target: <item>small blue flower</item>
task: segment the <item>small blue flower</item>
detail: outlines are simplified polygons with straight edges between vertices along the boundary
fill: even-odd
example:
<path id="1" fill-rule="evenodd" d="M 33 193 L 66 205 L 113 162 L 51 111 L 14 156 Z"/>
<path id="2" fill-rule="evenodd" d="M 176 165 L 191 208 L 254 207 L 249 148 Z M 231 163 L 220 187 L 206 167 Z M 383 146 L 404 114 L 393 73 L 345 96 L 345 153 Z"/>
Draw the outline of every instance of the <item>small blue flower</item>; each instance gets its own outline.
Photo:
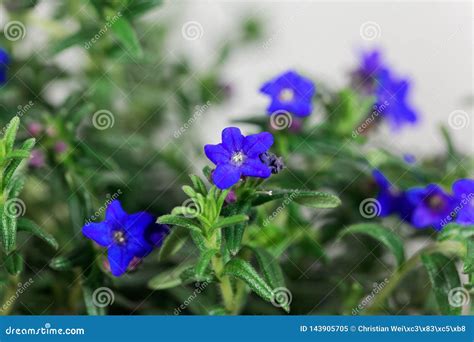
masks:
<path id="1" fill-rule="evenodd" d="M 115 200 L 108 205 L 105 216 L 105 220 L 99 223 L 90 223 L 85 225 L 82 230 L 84 236 L 94 241 L 100 246 L 108 248 L 108 258 L 110 265 L 111 271 L 114 276 L 119 276 L 125 273 L 130 263 L 135 258 L 142 258 L 149 254 L 155 247 L 159 247 L 169 230 L 168 226 L 156 224 L 156 219 L 151 215 L 145 212 L 140 212 L 133 214 L 128 214 L 123 210 L 119 201 Z"/>
<path id="2" fill-rule="evenodd" d="M 379 188 L 379 192 L 376 198 L 380 205 L 380 209 L 379 216 L 384 217 L 394 214 L 398 214 L 402 220 L 410 221 L 413 210 L 413 206 L 411 204 L 408 200 L 405 192 L 400 190 L 392 184 L 390 182 L 379 170 L 373 170 L 373 176 Z"/>
<path id="3" fill-rule="evenodd" d="M 406 80 L 396 80 L 386 68 L 379 74 L 377 82 L 376 99 L 376 106 L 381 114 L 389 123 L 393 131 L 398 131 L 404 124 L 413 124 L 418 121 L 418 117 L 416 113 L 407 102 L 407 98 L 409 87 L 409 82 Z"/>
<path id="4" fill-rule="evenodd" d="M 412 188 L 407 190 L 407 197 L 414 207 L 411 223 L 418 228 L 423 228 L 432 226 L 437 230 L 442 230 L 444 223 L 452 215 L 455 202 L 452 196 L 446 193 L 442 188 L 435 184 L 430 184 L 423 188 Z"/>
<path id="5" fill-rule="evenodd" d="M 2 84 L 6 82 L 7 76 L 6 76 L 8 64 L 10 63 L 9 56 L 6 51 L 1 48 L 0 49 L 0 84 Z"/>
<path id="6" fill-rule="evenodd" d="M 222 132 L 222 143 L 215 145 L 205 145 L 204 150 L 207 157 L 217 166 L 212 176 L 212 180 L 219 189 L 225 189 L 229 188 L 238 182 L 242 176 L 246 176 L 264 178 L 268 178 L 271 174 L 271 169 L 260 160 L 259 156 L 270 148 L 273 143 L 273 138 L 272 134 L 265 132 L 244 137 L 241 133 L 240 129 L 235 127 L 227 127 Z"/>
<path id="7" fill-rule="evenodd" d="M 461 179 L 457 181 L 452 185 L 453 192 L 456 202 L 456 208 L 460 208 L 459 209 L 457 216 L 456 222 L 463 225 L 474 225 L 474 180 L 470 179 Z"/>
<path id="8" fill-rule="evenodd" d="M 373 50 L 362 54 L 361 59 L 361 63 L 358 69 L 355 70 L 352 74 L 352 83 L 354 87 L 361 90 L 365 94 L 372 94 L 375 92 L 377 83 L 376 82 L 379 74 L 385 67 L 382 63 L 381 53 L 377 50 Z"/>
<path id="9" fill-rule="evenodd" d="M 312 111 L 312 97 L 314 96 L 316 89 L 314 83 L 310 80 L 303 77 L 294 71 L 288 71 L 263 85 L 259 91 L 271 97 L 271 102 L 266 111 L 271 114 L 277 111 L 286 111 L 298 117 L 305 117 L 310 115 Z"/>

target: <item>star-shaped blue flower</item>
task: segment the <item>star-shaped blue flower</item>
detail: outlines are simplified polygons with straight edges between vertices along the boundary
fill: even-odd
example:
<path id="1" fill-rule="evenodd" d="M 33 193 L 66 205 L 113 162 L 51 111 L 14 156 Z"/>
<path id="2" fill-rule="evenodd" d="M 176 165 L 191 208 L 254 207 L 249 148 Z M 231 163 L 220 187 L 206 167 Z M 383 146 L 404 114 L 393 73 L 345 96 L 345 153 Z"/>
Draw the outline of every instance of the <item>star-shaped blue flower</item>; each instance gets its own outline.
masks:
<path id="1" fill-rule="evenodd" d="M 474 225 L 474 180 L 470 179 L 460 179 L 453 184 L 452 188 L 456 203 L 456 208 L 459 208 L 457 213 L 457 217 L 456 222 L 463 225 Z"/>
<path id="2" fill-rule="evenodd" d="M 441 230 L 448 217 L 452 216 L 455 203 L 453 197 L 446 193 L 442 188 L 435 184 L 430 184 L 423 188 L 412 188 L 407 190 L 407 197 L 414 207 L 411 223 L 418 228 L 423 228 L 432 226 L 437 230 Z"/>
<path id="3" fill-rule="evenodd" d="M 380 113 L 389 123 L 393 131 L 397 131 L 403 126 L 407 124 L 413 124 L 418 121 L 418 117 L 416 113 L 407 102 L 407 97 L 409 89 L 409 82 L 406 80 L 398 80 L 393 77 L 387 69 L 383 69 L 380 73 L 377 80 L 376 101 L 376 107 L 379 108 Z"/>
<path id="4" fill-rule="evenodd" d="M 115 200 L 108 205 L 105 216 L 105 221 L 98 223 L 90 223 L 84 226 L 82 230 L 83 234 L 88 238 L 94 241 L 100 246 L 108 248 L 108 258 L 110 265 L 111 271 L 114 276 L 119 276 L 125 273 L 130 263 L 134 257 L 142 258 L 149 254 L 155 247 L 159 247 L 169 230 L 168 226 L 156 224 L 156 219 L 151 215 L 145 212 L 140 212 L 133 214 L 128 214 L 123 210 L 119 201 Z"/>
<path id="5" fill-rule="evenodd" d="M 8 65 L 10 62 L 9 56 L 6 51 L 1 48 L 0 49 L 0 84 L 2 84 L 6 82 L 7 76 L 6 77 L 7 69 Z"/>
<path id="6" fill-rule="evenodd" d="M 272 101 L 266 111 L 271 114 L 277 111 L 286 111 L 298 117 L 305 117 L 310 115 L 312 111 L 312 99 L 316 90 L 314 83 L 310 80 L 303 77 L 294 71 L 288 71 L 279 76 L 274 79 L 267 82 L 261 87 L 260 92 L 270 96 Z"/>
<path id="7" fill-rule="evenodd" d="M 376 88 L 376 80 L 378 76 L 386 67 L 383 65 L 380 51 L 376 50 L 365 52 L 361 54 L 361 63 L 359 67 L 352 74 L 352 83 L 354 87 L 361 90 L 365 94 L 373 94 Z"/>
<path id="8" fill-rule="evenodd" d="M 260 155 L 269 150 L 273 143 L 273 135 L 267 132 L 246 136 L 242 135 L 240 129 L 235 127 L 227 127 L 222 132 L 222 143 L 215 145 L 205 145 L 204 150 L 206 155 L 216 166 L 212 176 L 213 183 L 220 189 L 225 189 L 229 188 L 238 182 L 242 176 L 268 178 L 271 174 L 271 169 L 260 160 Z"/>
<path id="9" fill-rule="evenodd" d="M 411 217 L 413 211 L 413 207 L 408 200 L 405 192 L 400 190 L 396 187 L 378 170 L 373 170 L 373 176 L 379 188 L 379 192 L 376 198 L 380 205 L 380 211 L 379 216 L 384 217 L 394 214 L 398 214 L 402 220 L 409 221 Z"/>

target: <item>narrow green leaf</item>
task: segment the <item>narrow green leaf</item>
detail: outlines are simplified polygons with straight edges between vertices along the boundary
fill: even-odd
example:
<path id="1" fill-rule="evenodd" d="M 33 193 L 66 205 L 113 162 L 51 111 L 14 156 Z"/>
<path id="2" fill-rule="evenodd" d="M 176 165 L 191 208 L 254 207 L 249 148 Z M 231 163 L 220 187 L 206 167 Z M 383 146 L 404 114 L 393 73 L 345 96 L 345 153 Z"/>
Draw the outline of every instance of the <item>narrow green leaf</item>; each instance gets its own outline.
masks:
<path id="1" fill-rule="evenodd" d="M 155 290 L 161 290 L 171 288 L 179 285 L 183 283 L 183 279 L 181 277 L 182 273 L 192 265 L 191 261 L 185 262 L 172 269 L 161 273 L 151 279 L 148 283 L 148 288 Z"/>
<path id="2" fill-rule="evenodd" d="M 207 166 L 205 166 L 202 171 L 205 177 L 209 180 L 211 179 L 212 169 L 211 167 Z"/>
<path id="3" fill-rule="evenodd" d="M 220 218 L 217 222 L 213 227 L 213 229 L 215 229 L 227 227 L 246 222 L 249 220 L 249 216 L 242 214 L 238 214 L 232 216 Z"/>
<path id="4" fill-rule="evenodd" d="M 152 9 L 157 6 L 162 4 L 164 0 L 131 0 L 128 6 L 127 7 L 126 15 L 130 17 L 137 17 L 144 14 Z"/>
<path id="5" fill-rule="evenodd" d="M 445 255 L 438 253 L 431 254 L 425 254 L 421 255 L 421 259 L 427 271 L 441 314 L 446 315 L 460 315 L 462 307 L 456 305 L 452 306 L 450 303 L 450 298 L 453 292 L 461 289 L 461 284 L 454 260 L 445 256 Z"/>
<path id="6" fill-rule="evenodd" d="M 207 194 L 207 189 L 204 183 L 201 179 L 201 178 L 195 175 L 190 175 L 191 180 L 193 184 L 195 191 L 196 191 L 200 193 L 204 196 L 208 195 Z"/>
<path id="7" fill-rule="evenodd" d="M 213 256 L 217 254 L 219 250 L 215 249 L 210 249 L 201 253 L 201 255 L 196 264 L 195 269 L 195 273 L 197 278 L 200 279 L 203 277 Z"/>
<path id="8" fill-rule="evenodd" d="M 17 275 L 21 273 L 23 269 L 24 264 L 23 259 L 20 253 L 16 251 L 14 251 L 10 253 L 10 254 L 6 256 L 5 263 L 6 268 L 9 274 L 13 275 Z"/>
<path id="9" fill-rule="evenodd" d="M 182 187 L 183 192 L 191 198 L 193 198 L 197 197 L 196 191 L 191 187 L 187 185 L 183 186 Z"/>
<path id="10" fill-rule="evenodd" d="M 136 34 L 132 26 L 128 20 L 123 17 L 121 17 L 115 21 L 111 27 L 111 29 L 114 33 L 117 38 L 124 47 L 131 55 L 132 57 L 136 58 L 140 58 L 143 56 L 143 52 L 140 43 Z"/>
<path id="11" fill-rule="evenodd" d="M 21 163 L 23 159 L 12 159 L 6 168 L 3 176 L 2 189 L 5 189 L 9 183 L 15 172 Z M 34 147 L 35 143 L 36 142 L 34 138 L 33 138 L 26 140 L 23 144 L 20 150 L 23 150 L 31 152 L 32 148 Z"/>
<path id="12" fill-rule="evenodd" d="M 439 241 L 450 240 L 456 240 L 462 242 L 474 238 L 474 225 L 465 226 L 454 223 L 451 223 L 445 226 L 444 226 L 442 230 L 437 234 L 437 238 Z"/>
<path id="13" fill-rule="evenodd" d="M 18 231 L 23 231 L 28 232 L 38 237 L 49 244 L 52 247 L 57 250 L 58 248 L 58 244 L 54 237 L 53 236 L 42 229 L 34 222 L 26 218 L 20 218 L 18 221 Z"/>
<path id="14" fill-rule="evenodd" d="M 16 136 L 17 131 L 18 131 L 20 120 L 18 116 L 14 116 L 8 124 L 6 130 L 4 140 L 5 138 L 6 150 L 7 154 L 12 151 L 14 144 Z"/>
<path id="15" fill-rule="evenodd" d="M 249 263 L 244 260 L 238 258 L 234 258 L 228 262 L 225 266 L 224 271 L 224 275 L 228 275 L 242 280 L 257 294 L 262 298 L 267 301 L 271 302 L 274 296 L 271 288 L 266 282 L 256 271 Z"/>
<path id="16" fill-rule="evenodd" d="M 172 229 L 170 233 L 165 239 L 160 249 L 159 256 L 159 260 L 162 261 L 172 256 L 178 252 L 182 248 L 186 242 L 189 236 L 189 232 L 187 229 L 177 226 Z"/>
<path id="17" fill-rule="evenodd" d="M 263 274 L 265 279 L 270 286 L 274 289 L 280 287 L 285 287 L 285 283 L 283 273 L 277 260 L 275 257 L 265 250 L 261 248 L 252 248 L 260 268 Z"/>
<path id="18" fill-rule="evenodd" d="M 474 240 L 467 240 L 467 249 L 466 256 L 464 260 L 464 268 L 463 272 L 467 274 L 472 273 L 474 273 Z"/>
<path id="19" fill-rule="evenodd" d="M 157 223 L 173 225 L 178 226 L 185 228 L 186 228 L 197 233 L 201 233 L 201 229 L 200 228 L 195 222 L 193 219 L 188 218 L 180 216 L 172 215 L 163 215 L 158 218 Z"/>
<path id="20" fill-rule="evenodd" d="M 390 230 L 384 227 L 377 224 L 365 223 L 361 223 L 350 226 L 342 231 L 339 235 L 339 239 L 344 236 L 352 234 L 364 234 L 369 236 L 377 240 L 386 246 L 394 255 L 396 259 L 399 266 L 405 261 L 403 242 L 397 235 Z"/>
<path id="21" fill-rule="evenodd" d="M 12 213 L 7 212 L 8 210 L 6 206 L 0 207 L 2 219 L 2 233 L 1 235 L 2 239 L 2 243 L 7 254 L 11 253 L 15 249 L 16 245 L 17 218 L 16 216 L 12 215 Z"/>
<path id="22" fill-rule="evenodd" d="M 300 190 L 296 189 L 297 190 L 272 190 L 265 193 L 258 194 L 256 198 L 253 201 L 253 205 L 256 206 L 272 201 L 280 199 L 290 202 L 294 201 L 295 202 L 302 205 L 315 208 L 322 208 L 322 209 L 338 207 L 341 203 L 340 199 L 336 196 L 328 193 L 315 191 Z"/>
<path id="23" fill-rule="evenodd" d="M 21 150 L 13 150 L 7 154 L 5 158 L 8 159 L 22 159 L 29 158 L 30 154 L 30 152 L 29 151 Z"/>

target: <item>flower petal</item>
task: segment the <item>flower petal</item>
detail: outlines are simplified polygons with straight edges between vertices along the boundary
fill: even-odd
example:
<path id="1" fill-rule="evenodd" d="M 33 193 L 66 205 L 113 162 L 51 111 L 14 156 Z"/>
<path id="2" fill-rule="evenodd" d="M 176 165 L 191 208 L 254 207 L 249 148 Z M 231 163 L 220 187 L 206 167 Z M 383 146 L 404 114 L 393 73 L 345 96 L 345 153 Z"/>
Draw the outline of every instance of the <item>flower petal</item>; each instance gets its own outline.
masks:
<path id="1" fill-rule="evenodd" d="M 272 134 L 268 132 L 262 132 L 254 135 L 250 135 L 244 138 L 243 146 L 243 150 L 246 156 L 250 158 L 254 158 L 267 151 L 273 144 L 274 140 Z"/>
<path id="2" fill-rule="evenodd" d="M 94 241 L 101 246 L 106 247 L 110 246 L 113 242 L 112 238 L 111 229 L 109 225 L 105 221 L 100 223 L 90 223 L 82 227 L 82 232 L 84 236 Z"/>
<path id="3" fill-rule="evenodd" d="M 241 169 L 242 175 L 246 176 L 264 178 L 268 178 L 271 174 L 271 170 L 269 167 L 259 160 L 255 159 L 252 159 L 248 158 L 241 167 Z"/>
<path id="4" fill-rule="evenodd" d="M 128 214 L 124 211 L 119 200 L 113 200 L 107 207 L 105 217 L 107 221 L 111 221 L 113 223 L 121 222 L 121 221 L 125 220 Z"/>
<path id="5" fill-rule="evenodd" d="M 456 197 L 461 199 L 464 194 L 464 197 L 468 197 L 470 194 L 474 194 L 474 180 L 470 179 L 460 179 L 455 182 L 452 186 L 452 188 L 453 192 Z"/>
<path id="6" fill-rule="evenodd" d="M 133 254 L 129 252 L 127 248 L 124 246 L 112 245 L 108 250 L 108 258 L 112 274 L 117 277 L 125 273 L 128 267 L 134 256 Z"/>
<path id="7" fill-rule="evenodd" d="M 215 185 L 220 189 L 225 189 L 229 188 L 238 182 L 241 176 L 241 172 L 240 169 L 229 164 L 222 164 L 217 166 L 213 173 L 212 178 Z"/>
<path id="8" fill-rule="evenodd" d="M 236 127 L 227 127 L 229 128 L 225 128 L 222 132 L 222 144 L 225 149 L 230 152 L 240 151 L 242 149 L 242 145 L 244 140 L 243 134 L 242 136 L 240 129 Z"/>
<path id="9" fill-rule="evenodd" d="M 139 212 L 128 216 L 125 229 L 127 234 L 127 250 L 135 256 L 143 257 L 151 252 L 153 248 L 146 238 L 146 232 L 147 228 L 151 226 L 155 221 L 155 217 L 150 214 L 146 212 Z"/>
<path id="10" fill-rule="evenodd" d="M 206 155 L 213 163 L 217 165 L 217 164 L 224 163 L 229 161 L 231 157 L 231 154 L 224 148 L 222 144 L 212 145 L 209 144 L 204 146 L 204 151 Z"/>

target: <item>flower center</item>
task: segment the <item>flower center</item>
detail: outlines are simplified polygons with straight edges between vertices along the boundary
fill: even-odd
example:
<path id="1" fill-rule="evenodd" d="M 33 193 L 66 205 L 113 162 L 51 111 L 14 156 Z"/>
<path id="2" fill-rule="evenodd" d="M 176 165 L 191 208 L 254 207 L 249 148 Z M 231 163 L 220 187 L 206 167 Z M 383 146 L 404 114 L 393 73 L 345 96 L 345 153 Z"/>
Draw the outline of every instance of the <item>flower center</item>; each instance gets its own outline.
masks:
<path id="1" fill-rule="evenodd" d="M 441 210 L 444 206 L 444 202 L 442 197 L 438 195 L 434 195 L 429 197 L 428 202 L 429 207 L 435 210 Z"/>
<path id="2" fill-rule="evenodd" d="M 279 94 L 279 100 L 283 102 L 289 102 L 293 100 L 295 95 L 293 90 L 289 88 L 285 88 L 281 90 Z"/>
<path id="3" fill-rule="evenodd" d="M 245 158 L 245 154 L 244 156 L 243 152 L 239 151 L 234 153 L 231 158 L 232 163 L 239 166 L 242 165 L 243 162 Z"/>
<path id="4" fill-rule="evenodd" d="M 126 240 L 125 236 L 123 231 L 118 230 L 113 232 L 113 239 L 117 244 L 121 244 L 121 245 L 125 244 Z"/>

